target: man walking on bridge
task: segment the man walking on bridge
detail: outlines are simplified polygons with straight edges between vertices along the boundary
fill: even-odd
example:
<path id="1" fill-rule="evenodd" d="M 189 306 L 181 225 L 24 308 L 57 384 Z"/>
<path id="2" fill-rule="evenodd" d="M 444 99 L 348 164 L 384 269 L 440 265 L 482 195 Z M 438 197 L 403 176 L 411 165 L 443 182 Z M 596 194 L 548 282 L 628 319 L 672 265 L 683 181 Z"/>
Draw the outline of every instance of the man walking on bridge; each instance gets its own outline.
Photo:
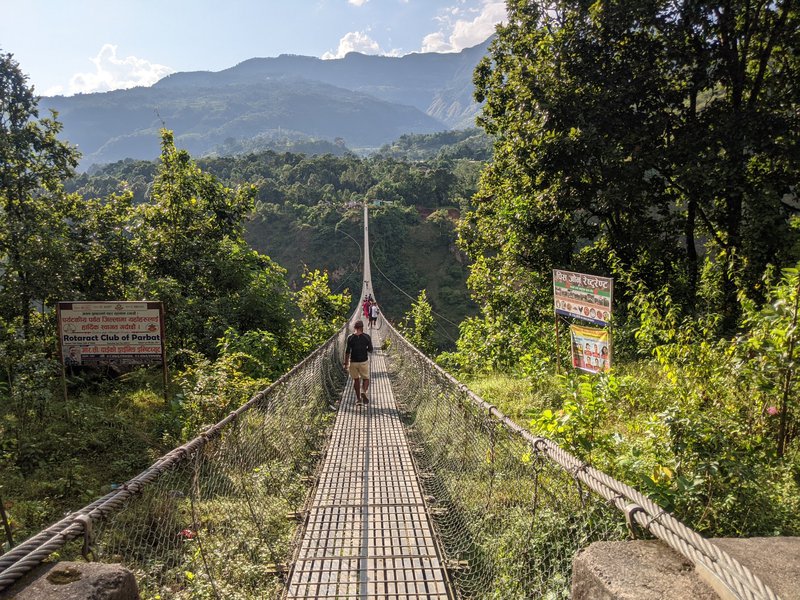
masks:
<path id="1" fill-rule="evenodd" d="M 359 320 L 354 323 L 354 333 L 347 338 L 344 362 L 344 368 L 349 371 L 353 381 L 357 405 L 369 403 L 367 392 L 369 385 L 369 368 L 368 355 L 373 352 L 372 340 L 369 335 L 363 332 L 363 321 Z"/>

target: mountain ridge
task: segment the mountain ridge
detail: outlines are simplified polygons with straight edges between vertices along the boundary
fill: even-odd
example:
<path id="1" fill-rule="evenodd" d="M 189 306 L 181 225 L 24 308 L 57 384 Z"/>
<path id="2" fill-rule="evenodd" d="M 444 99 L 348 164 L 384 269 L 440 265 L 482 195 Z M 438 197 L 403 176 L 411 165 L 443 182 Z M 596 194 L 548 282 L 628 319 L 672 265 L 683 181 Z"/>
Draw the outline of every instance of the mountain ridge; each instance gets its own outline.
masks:
<path id="1" fill-rule="evenodd" d="M 351 52 L 341 59 L 325 60 L 308 56 L 284 54 L 273 58 L 252 58 L 220 71 L 191 71 L 168 75 L 151 86 L 102 93 L 41 98 L 40 108 L 58 110 L 64 137 L 77 145 L 84 155 L 82 166 L 107 163 L 126 158 L 151 159 L 158 156 L 159 140 L 158 131 L 163 125 L 175 131 L 176 143 L 199 156 L 219 153 L 223 148 L 253 146 L 253 140 L 279 140 L 283 131 L 290 132 L 294 139 L 337 141 L 362 152 L 374 150 L 404 134 L 432 133 L 471 125 L 479 108 L 472 98 L 472 72 L 492 39 L 457 53 L 418 53 L 397 57 L 375 56 Z"/>

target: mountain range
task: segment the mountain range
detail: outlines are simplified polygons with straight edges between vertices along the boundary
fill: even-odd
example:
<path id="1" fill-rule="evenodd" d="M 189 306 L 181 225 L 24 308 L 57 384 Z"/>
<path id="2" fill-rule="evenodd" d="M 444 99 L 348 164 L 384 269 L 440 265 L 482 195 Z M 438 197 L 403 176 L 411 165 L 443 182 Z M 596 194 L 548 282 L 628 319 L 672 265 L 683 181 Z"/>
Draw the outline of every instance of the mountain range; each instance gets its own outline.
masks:
<path id="1" fill-rule="evenodd" d="M 473 100 L 472 72 L 486 52 L 491 39 L 457 53 L 417 53 L 399 57 L 375 56 L 351 52 L 341 59 L 324 60 L 308 56 L 284 55 L 273 58 L 252 58 L 223 71 L 180 72 L 167 76 L 151 86 L 99 93 L 41 98 L 40 110 L 55 109 L 64 128 L 63 137 L 78 146 L 83 155 L 82 168 L 129 158 L 150 160 L 158 157 L 161 126 L 174 130 L 177 144 L 196 156 L 225 153 L 226 148 L 266 149 L 291 140 L 325 140 L 337 146 L 367 153 L 407 133 L 429 133 L 473 126 L 479 107 Z"/>

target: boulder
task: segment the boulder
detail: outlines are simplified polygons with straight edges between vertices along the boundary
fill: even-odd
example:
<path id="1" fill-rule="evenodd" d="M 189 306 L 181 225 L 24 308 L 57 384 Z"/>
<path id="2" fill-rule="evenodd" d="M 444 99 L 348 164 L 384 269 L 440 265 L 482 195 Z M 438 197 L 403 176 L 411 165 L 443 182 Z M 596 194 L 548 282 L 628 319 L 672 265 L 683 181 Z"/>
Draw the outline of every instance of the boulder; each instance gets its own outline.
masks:
<path id="1" fill-rule="evenodd" d="M 5 600 L 139 600 L 138 586 L 135 577 L 131 571 L 117 564 L 71 562 L 63 562 L 44 565 L 18 582 L 0 597 Z"/>

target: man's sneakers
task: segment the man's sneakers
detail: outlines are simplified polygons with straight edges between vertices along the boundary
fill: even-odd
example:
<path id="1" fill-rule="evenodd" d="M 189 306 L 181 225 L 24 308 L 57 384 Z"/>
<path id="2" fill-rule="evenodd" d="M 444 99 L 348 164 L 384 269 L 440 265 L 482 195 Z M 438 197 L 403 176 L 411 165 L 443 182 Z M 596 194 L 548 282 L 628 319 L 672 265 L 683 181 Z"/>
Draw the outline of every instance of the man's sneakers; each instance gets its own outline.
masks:
<path id="1" fill-rule="evenodd" d="M 361 401 L 364 403 L 362 404 L 367 404 L 369 403 L 369 399 L 366 393 L 365 392 L 361 392 L 360 397 L 361 395 Z"/>

